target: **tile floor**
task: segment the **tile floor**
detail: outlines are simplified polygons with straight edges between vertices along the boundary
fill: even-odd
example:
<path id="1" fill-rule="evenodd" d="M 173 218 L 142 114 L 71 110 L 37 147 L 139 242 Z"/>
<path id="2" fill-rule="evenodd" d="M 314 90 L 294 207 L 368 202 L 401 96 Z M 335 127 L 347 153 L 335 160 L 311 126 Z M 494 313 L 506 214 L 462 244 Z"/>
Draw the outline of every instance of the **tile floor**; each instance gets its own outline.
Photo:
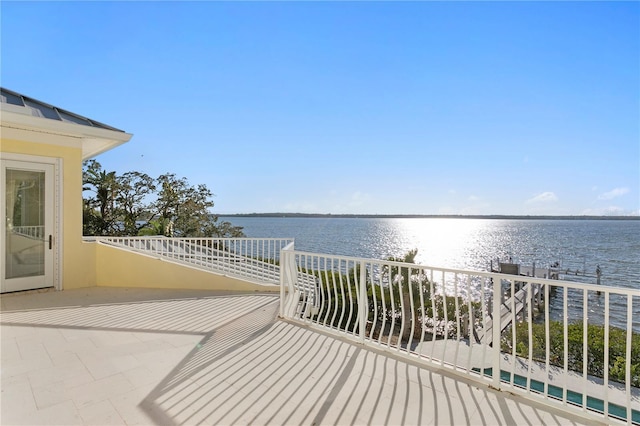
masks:
<path id="1" fill-rule="evenodd" d="M 1 300 L 1 389 L 0 424 L 5 425 L 138 425 L 243 424 L 262 425 L 467 424 L 490 425 L 591 424 L 586 420 L 503 393 L 499 393 L 363 347 L 277 319 L 278 295 L 245 294 L 241 295 L 191 291 L 92 288 L 77 290 L 2 296 Z"/>

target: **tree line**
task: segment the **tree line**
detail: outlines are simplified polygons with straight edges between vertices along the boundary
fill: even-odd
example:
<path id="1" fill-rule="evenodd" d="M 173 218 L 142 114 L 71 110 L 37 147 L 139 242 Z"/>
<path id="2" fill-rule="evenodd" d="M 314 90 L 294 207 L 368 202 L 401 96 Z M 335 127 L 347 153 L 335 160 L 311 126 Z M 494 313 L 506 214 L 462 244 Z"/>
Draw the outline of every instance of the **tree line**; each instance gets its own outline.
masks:
<path id="1" fill-rule="evenodd" d="M 167 173 L 155 178 L 137 171 L 131 171 L 119 175 L 114 171 L 106 172 L 97 160 L 88 160 L 83 163 L 83 236 L 123 236 L 162 235 L 172 237 L 245 237 L 242 228 L 225 221 L 218 222 L 218 216 L 211 213 L 210 209 L 214 207 L 213 194 L 204 184 L 191 185 L 185 177 L 179 178 L 174 173 Z"/>

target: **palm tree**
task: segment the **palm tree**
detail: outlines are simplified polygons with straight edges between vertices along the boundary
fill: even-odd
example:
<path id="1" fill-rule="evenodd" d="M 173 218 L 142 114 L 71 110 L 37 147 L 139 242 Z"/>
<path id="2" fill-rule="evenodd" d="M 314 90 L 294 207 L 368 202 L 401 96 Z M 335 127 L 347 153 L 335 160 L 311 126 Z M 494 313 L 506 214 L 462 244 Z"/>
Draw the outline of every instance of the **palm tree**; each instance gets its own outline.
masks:
<path id="1" fill-rule="evenodd" d="M 89 235 L 108 235 L 114 232 L 115 228 L 115 205 L 117 182 L 115 172 L 105 172 L 97 161 L 91 160 L 85 164 L 86 168 L 83 172 L 83 184 L 89 186 L 83 186 L 83 191 L 91 191 L 95 193 L 95 196 L 86 200 L 85 207 L 85 219 L 89 218 L 92 223 L 84 225 L 86 231 L 88 227 L 90 231 Z"/>

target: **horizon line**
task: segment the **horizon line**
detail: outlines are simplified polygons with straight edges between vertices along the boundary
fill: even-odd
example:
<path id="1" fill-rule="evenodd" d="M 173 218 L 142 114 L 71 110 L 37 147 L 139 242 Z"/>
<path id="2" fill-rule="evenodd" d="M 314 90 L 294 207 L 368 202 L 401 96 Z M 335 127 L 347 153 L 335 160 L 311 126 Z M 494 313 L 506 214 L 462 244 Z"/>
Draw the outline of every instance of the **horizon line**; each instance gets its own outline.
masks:
<path id="1" fill-rule="evenodd" d="M 640 215 L 528 215 L 498 214 L 474 215 L 452 214 L 367 214 L 345 213 L 336 214 L 332 213 L 321 213 L 279 212 L 257 213 L 235 213 L 217 214 L 218 217 L 270 217 L 274 218 L 281 217 L 287 218 L 296 217 L 321 217 L 344 218 L 439 218 L 504 219 L 546 219 L 597 220 L 640 220 Z"/>

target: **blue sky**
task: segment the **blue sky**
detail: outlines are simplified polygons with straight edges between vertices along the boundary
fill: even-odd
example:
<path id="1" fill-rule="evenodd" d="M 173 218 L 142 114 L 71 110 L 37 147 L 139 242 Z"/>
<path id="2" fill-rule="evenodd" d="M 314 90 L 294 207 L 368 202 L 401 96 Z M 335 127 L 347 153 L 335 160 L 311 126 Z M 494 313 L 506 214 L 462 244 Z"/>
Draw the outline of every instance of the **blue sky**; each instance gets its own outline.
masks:
<path id="1" fill-rule="evenodd" d="M 1 86 L 133 133 L 131 142 L 96 158 L 107 170 L 139 170 L 155 177 L 168 171 L 187 178 L 192 184 L 205 183 L 215 194 L 215 213 L 292 212 L 377 214 L 520 214 L 543 215 L 640 214 L 640 2 L 30 2 L 1 1 Z"/>

